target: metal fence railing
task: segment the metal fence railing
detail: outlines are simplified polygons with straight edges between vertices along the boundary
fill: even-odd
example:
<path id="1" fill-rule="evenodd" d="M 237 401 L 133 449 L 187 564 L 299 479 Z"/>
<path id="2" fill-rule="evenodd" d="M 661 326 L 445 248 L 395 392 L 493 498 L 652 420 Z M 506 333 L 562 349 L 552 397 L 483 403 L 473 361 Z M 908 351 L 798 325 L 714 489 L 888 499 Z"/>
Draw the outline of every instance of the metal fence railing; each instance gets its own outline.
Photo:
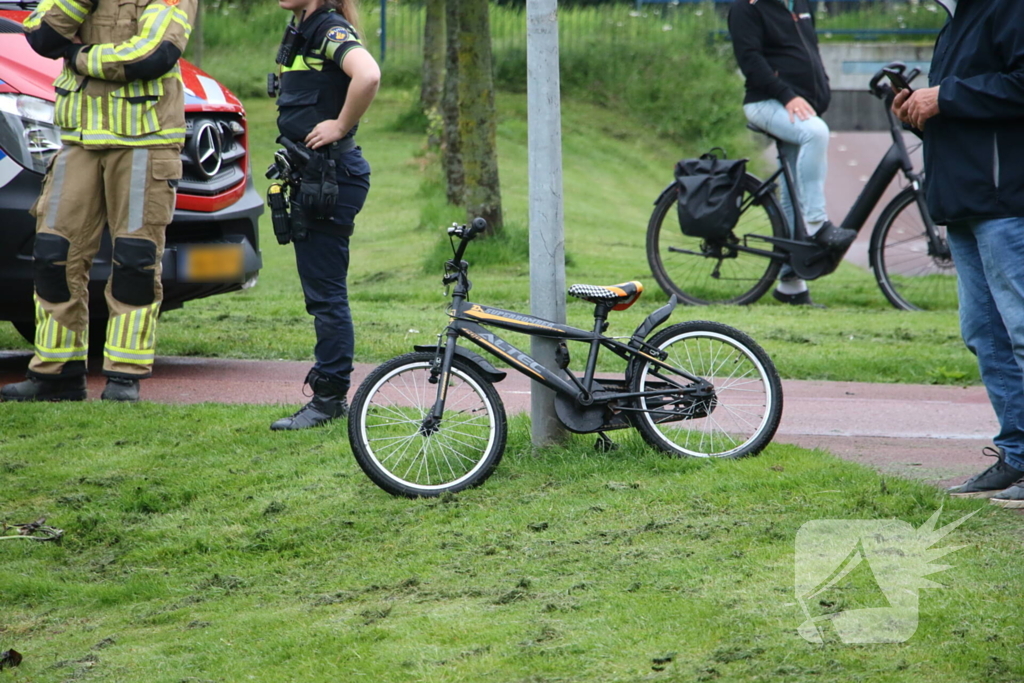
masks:
<path id="1" fill-rule="evenodd" d="M 656 40 L 668 49 L 686 49 L 686 45 L 673 44 L 672 36 L 692 35 L 693 24 L 699 24 L 710 38 L 727 36 L 726 17 L 730 0 L 630 0 L 630 5 L 622 3 L 564 7 L 559 10 L 560 50 L 571 51 L 602 43 L 612 49 L 642 41 Z M 815 4 L 818 30 L 821 40 L 849 40 L 930 41 L 945 21 L 945 13 L 934 3 L 923 0 L 817 0 Z M 421 60 L 424 17 L 424 7 L 414 0 L 384 0 L 386 16 L 381 16 L 379 7 L 365 7 L 364 16 L 377 28 L 378 46 L 392 69 L 406 62 L 411 67 Z M 510 54 L 519 60 L 526 50 L 526 17 L 523 9 L 493 4 L 490 16 L 493 49 L 496 62 Z"/>

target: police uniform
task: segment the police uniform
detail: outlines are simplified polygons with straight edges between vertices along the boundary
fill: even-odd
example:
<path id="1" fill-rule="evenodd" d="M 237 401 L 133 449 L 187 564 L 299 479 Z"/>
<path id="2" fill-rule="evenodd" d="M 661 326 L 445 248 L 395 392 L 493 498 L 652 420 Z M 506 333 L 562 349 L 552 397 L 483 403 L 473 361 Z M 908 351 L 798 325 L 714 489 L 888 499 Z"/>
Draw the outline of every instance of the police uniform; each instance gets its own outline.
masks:
<path id="1" fill-rule="evenodd" d="M 314 399 L 294 416 L 274 422 L 272 429 L 297 429 L 317 425 L 347 413 L 346 394 L 348 390 L 354 351 L 354 332 L 348 300 L 346 279 L 349 262 L 349 242 L 356 216 L 364 204 L 369 189 L 370 167 L 355 142 L 356 125 L 342 139 L 320 150 L 335 162 L 338 191 L 336 203 L 329 219 L 318 221 L 307 215 L 301 217 L 308 229 L 306 238 L 294 240 L 297 267 L 304 293 L 307 312 L 313 316 L 316 335 L 315 363 L 306 380 L 314 390 Z M 322 121 L 337 119 L 344 105 L 351 79 L 341 68 L 345 55 L 351 50 L 364 47 L 355 29 L 335 10 L 321 7 L 296 26 L 294 18 L 291 27 L 299 36 L 297 53 L 281 65 L 278 125 L 281 135 L 302 146 L 311 131 Z M 292 201 L 292 221 L 303 207 Z"/>
<path id="2" fill-rule="evenodd" d="M 30 381 L 20 391 L 7 386 L 4 398 L 84 398 L 88 334 L 88 284 L 90 266 L 99 246 L 104 226 L 108 226 L 113 242 L 112 272 L 104 293 L 110 315 L 104 351 L 104 375 L 137 391 L 137 380 L 150 375 L 154 356 L 155 329 L 162 296 L 160 277 L 165 228 L 173 216 L 176 184 L 182 173 L 180 153 L 185 141 L 184 88 L 178 62 L 190 34 L 198 0 L 44 0 L 25 22 L 29 44 L 43 56 L 64 59 L 64 67 L 56 81 L 55 123 L 62 129 L 63 148 L 54 158 L 44 180 L 43 190 L 32 210 L 38 221 L 34 250 L 36 323 L 35 352 L 29 367 L 29 378 L 67 389 L 59 396 L 32 395 Z M 105 398 L 134 398 L 120 395 L 109 379 Z"/>

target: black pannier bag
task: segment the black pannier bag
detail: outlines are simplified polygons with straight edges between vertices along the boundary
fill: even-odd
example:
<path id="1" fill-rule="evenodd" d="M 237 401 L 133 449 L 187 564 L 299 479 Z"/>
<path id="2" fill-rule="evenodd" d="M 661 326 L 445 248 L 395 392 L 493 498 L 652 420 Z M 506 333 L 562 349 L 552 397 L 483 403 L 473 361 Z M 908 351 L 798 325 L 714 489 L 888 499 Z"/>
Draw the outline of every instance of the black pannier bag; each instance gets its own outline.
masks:
<path id="1" fill-rule="evenodd" d="M 681 229 L 684 235 L 705 239 L 718 240 L 725 239 L 739 219 L 742 197 L 742 183 L 746 170 L 747 159 L 728 160 L 722 148 L 715 148 L 698 159 L 683 159 L 676 164 L 675 175 L 678 191 L 677 209 Z M 722 159 L 715 154 L 716 150 L 721 152 Z"/>

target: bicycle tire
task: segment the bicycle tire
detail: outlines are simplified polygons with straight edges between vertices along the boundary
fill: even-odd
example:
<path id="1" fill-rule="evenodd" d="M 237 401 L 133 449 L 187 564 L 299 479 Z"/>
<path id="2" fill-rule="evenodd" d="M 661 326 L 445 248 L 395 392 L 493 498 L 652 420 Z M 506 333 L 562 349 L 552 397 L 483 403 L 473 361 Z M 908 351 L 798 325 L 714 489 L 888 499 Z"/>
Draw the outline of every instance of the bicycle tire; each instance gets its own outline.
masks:
<path id="1" fill-rule="evenodd" d="M 736 458 L 757 454 L 772 440 L 781 419 L 783 403 L 781 382 L 775 367 L 767 353 L 747 335 L 727 325 L 708 321 L 691 321 L 670 326 L 650 339 L 647 343 L 663 352 L 664 362 L 712 382 L 716 391 L 712 400 L 700 402 L 675 400 L 667 404 L 658 397 L 638 397 L 635 406 L 641 410 L 632 414 L 631 421 L 646 442 L 657 449 L 676 455 L 696 457 Z M 683 376 L 660 367 L 642 356 L 631 361 L 630 376 L 630 391 L 640 392 L 664 389 L 665 383 L 685 386 L 692 383 Z"/>
<path id="2" fill-rule="evenodd" d="M 658 199 L 648 225 L 646 247 L 649 265 L 656 280 L 666 293 L 675 295 L 683 302 L 693 305 L 726 304 L 746 305 L 755 302 L 765 294 L 777 278 L 781 265 L 780 261 L 739 251 L 734 258 L 722 259 L 720 275 L 716 278 L 713 274 L 720 259 L 703 255 L 708 244 L 704 239 L 683 235 L 675 217 L 676 191 L 671 188 Z M 768 192 L 747 207 L 728 238 L 741 243 L 744 235 L 753 234 L 778 237 L 788 236 L 782 211 L 773 192 Z M 763 184 L 757 177 L 746 173 L 742 185 L 744 206 L 752 199 L 752 193 Z M 772 251 L 772 244 L 755 239 L 754 247 Z M 672 250 L 679 249 L 695 254 Z"/>
<path id="3" fill-rule="evenodd" d="M 497 391 L 468 363 L 456 356 L 453 360 L 442 421 L 431 434 L 424 434 L 420 426 L 434 405 L 438 385 L 428 382 L 435 353 L 415 352 L 393 358 L 372 371 L 356 392 L 349 415 L 348 430 L 352 451 L 363 472 L 377 485 L 392 495 L 408 497 L 434 497 L 446 492 L 456 492 L 482 484 L 500 463 L 507 441 L 507 424 L 505 410 Z"/>
<path id="4" fill-rule="evenodd" d="M 898 309 L 912 311 L 957 307 L 957 285 L 956 270 L 946 243 L 946 227 L 935 226 L 945 246 L 944 254 L 929 255 L 929 241 L 925 222 L 917 205 L 915 189 L 907 187 L 886 205 L 873 231 L 870 246 L 870 263 L 881 291 L 888 301 Z"/>

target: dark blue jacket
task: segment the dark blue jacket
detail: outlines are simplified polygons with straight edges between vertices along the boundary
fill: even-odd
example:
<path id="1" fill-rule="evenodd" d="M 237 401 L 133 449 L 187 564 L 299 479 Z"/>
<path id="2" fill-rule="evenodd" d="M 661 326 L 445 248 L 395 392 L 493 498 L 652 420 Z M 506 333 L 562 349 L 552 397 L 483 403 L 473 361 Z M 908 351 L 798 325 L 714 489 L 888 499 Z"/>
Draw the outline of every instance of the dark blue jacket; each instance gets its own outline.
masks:
<path id="1" fill-rule="evenodd" d="M 929 77 L 930 84 L 941 86 L 939 98 L 940 114 L 927 121 L 923 133 L 927 199 L 930 213 L 937 223 L 943 224 L 966 219 L 1024 217 L 1024 0 L 959 0 L 954 14 L 938 37 Z"/>

